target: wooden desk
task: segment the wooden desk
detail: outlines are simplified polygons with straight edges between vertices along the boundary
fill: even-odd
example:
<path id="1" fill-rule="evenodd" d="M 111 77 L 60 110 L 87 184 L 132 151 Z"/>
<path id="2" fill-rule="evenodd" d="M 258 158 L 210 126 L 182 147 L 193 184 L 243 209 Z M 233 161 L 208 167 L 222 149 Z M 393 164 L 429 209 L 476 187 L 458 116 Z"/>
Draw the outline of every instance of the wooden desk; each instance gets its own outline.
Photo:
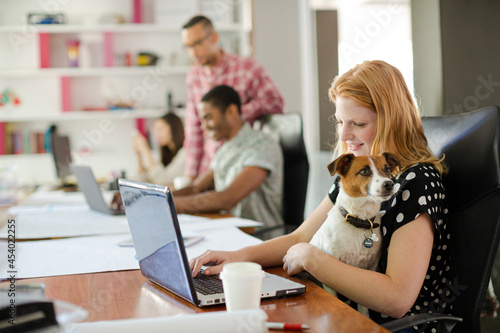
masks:
<path id="1" fill-rule="evenodd" d="M 225 311 L 224 305 L 202 308 L 196 307 L 150 282 L 137 270 L 123 271 L 72 275 L 16 280 L 16 286 L 34 283 L 43 283 L 46 287 L 45 294 L 47 298 L 63 300 L 74 304 L 86 309 L 89 313 L 88 321 L 95 321 L 168 316 L 173 316 L 179 314 L 190 314 L 209 311 Z M 281 267 L 267 269 L 268 272 L 283 276 L 306 285 L 306 293 L 301 295 L 262 301 L 261 307 L 267 314 L 270 321 L 303 323 L 311 326 L 310 332 L 374 332 L 387 333 L 388 331 L 351 308 L 312 282 L 293 277 L 288 277 Z M 208 214 L 202 214 L 208 217 L 229 217 L 232 215 Z M 9 281 L 0 282 L 0 287 L 9 283 Z M 0 209 L 0 214 L 5 213 L 5 209 Z"/>
<path id="2" fill-rule="evenodd" d="M 63 276 L 17 280 L 17 285 L 33 283 L 44 283 L 46 287 L 45 293 L 48 298 L 64 300 L 85 308 L 89 313 L 88 321 L 94 321 L 164 316 L 171 316 L 179 314 L 190 314 L 209 311 L 225 311 L 225 305 L 203 308 L 199 308 L 170 293 L 150 282 L 137 270 L 125 271 Z M 343 303 L 312 282 L 292 277 L 291 279 L 306 285 L 306 293 L 301 295 L 262 301 L 260 306 L 268 315 L 269 321 L 284 322 L 300 322 L 311 326 L 310 332 L 389 332 L 383 328 Z M 266 270 L 272 273 L 287 276 L 280 266 Z"/>

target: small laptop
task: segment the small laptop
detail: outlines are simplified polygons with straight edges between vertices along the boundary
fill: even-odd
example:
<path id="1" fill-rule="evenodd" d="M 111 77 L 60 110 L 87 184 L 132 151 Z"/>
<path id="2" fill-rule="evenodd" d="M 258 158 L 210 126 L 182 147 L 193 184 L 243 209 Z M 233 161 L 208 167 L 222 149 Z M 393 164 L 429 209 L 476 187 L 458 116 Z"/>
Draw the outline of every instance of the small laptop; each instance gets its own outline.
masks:
<path id="1" fill-rule="evenodd" d="M 190 268 L 171 192 L 168 187 L 120 179 L 118 183 L 137 256 L 142 274 L 154 283 L 183 298 L 191 303 L 201 307 L 225 303 L 221 280 L 215 274 L 211 276 L 200 274 L 193 278 Z M 282 277 L 272 274 L 266 273 L 262 286 L 262 298 L 267 298 L 296 295 L 305 292 L 305 286 Z"/>
<path id="2" fill-rule="evenodd" d="M 124 211 L 112 209 L 110 205 L 106 202 L 104 198 L 100 187 L 96 180 L 90 167 L 86 166 L 70 164 L 71 172 L 76 176 L 77 180 L 78 186 L 83 193 L 89 206 L 93 210 L 98 211 L 106 214 L 113 215 L 123 215 Z"/>

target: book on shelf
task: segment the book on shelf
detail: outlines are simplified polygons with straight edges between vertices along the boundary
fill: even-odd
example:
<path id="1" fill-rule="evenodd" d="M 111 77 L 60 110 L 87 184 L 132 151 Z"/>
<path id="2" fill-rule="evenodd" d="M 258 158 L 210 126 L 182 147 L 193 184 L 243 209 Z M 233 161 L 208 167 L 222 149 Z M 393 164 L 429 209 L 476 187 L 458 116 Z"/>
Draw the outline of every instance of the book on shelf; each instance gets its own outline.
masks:
<path id="1" fill-rule="evenodd" d="M 0 155 L 2 155 L 6 154 L 6 138 L 5 123 L 1 122 L 0 123 Z"/>
<path id="2" fill-rule="evenodd" d="M 46 148 L 50 147 L 50 142 L 46 142 L 48 137 L 45 132 L 40 132 L 40 131 L 12 129 L 9 123 L 0 122 L 0 155 L 21 154 L 41 154 L 51 152 Z"/>

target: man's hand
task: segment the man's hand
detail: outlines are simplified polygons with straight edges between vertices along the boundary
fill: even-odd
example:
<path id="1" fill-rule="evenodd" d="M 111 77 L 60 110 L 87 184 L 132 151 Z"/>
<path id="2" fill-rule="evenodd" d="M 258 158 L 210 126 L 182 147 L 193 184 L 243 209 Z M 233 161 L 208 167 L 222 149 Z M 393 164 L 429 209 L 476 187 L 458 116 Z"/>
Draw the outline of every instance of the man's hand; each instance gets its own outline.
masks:
<path id="1" fill-rule="evenodd" d="M 114 194 L 111 204 L 111 208 L 114 210 L 124 212 L 124 207 L 120 192 L 118 192 Z"/>

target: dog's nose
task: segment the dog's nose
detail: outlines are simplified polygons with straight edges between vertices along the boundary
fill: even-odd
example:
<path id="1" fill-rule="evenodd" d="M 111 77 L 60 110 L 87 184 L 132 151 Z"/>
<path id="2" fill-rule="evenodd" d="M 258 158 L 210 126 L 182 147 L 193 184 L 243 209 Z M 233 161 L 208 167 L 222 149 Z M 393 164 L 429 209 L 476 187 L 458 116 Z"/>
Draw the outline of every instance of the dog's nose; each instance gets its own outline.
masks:
<path id="1" fill-rule="evenodd" d="M 387 191 L 392 191 L 394 187 L 394 182 L 390 181 L 385 181 L 382 186 L 383 186 L 383 188 Z"/>

